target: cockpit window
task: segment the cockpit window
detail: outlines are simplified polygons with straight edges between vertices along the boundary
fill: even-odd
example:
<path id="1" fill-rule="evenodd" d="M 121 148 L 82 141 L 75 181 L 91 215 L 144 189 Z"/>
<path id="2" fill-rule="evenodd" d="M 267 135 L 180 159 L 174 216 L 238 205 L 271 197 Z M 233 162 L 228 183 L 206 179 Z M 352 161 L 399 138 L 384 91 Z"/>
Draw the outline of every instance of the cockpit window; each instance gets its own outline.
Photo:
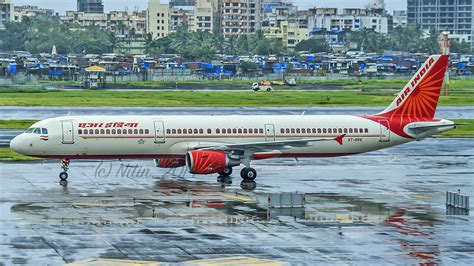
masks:
<path id="1" fill-rule="evenodd" d="M 43 135 L 47 135 L 48 134 L 48 130 L 46 128 L 42 128 L 42 133 Z"/>
<path id="2" fill-rule="evenodd" d="M 26 130 L 25 133 L 32 133 L 33 132 L 35 128 L 30 128 Z"/>
<path id="3" fill-rule="evenodd" d="M 40 128 L 36 128 L 34 131 L 35 134 L 41 134 L 41 129 Z"/>

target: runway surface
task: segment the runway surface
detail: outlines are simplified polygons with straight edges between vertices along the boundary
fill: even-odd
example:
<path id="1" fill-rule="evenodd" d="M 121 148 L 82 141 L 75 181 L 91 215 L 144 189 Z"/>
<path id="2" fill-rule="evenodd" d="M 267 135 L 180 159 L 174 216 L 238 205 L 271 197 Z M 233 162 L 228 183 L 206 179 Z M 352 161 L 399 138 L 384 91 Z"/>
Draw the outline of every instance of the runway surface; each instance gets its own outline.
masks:
<path id="1" fill-rule="evenodd" d="M 0 106 L 0 120 L 25 120 L 23 119 L 40 120 L 58 116 L 77 115 L 191 115 L 289 115 L 298 115 L 304 113 L 307 115 L 337 115 L 341 114 L 354 115 L 374 114 L 383 111 L 386 107 L 42 107 Z M 474 106 L 465 106 L 459 107 L 443 106 L 438 108 L 436 116 L 439 117 L 452 119 L 461 118 L 474 118 Z"/>
<path id="2" fill-rule="evenodd" d="M 474 218 L 472 213 L 465 215 L 447 215 L 461 210 L 446 209 L 444 192 L 459 190 L 472 197 L 474 193 L 474 142 L 469 139 L 430 139 L 381 151 L 356 156 L 325 159 L 276 159 L 255 162 L 253 166 L 260 172 L 256 183 L 242 183 L 238 176 L 225 180 L 217 180 L 215 176 L 193 176 L 180 169 L 173 171 L 155 168 L 151 161 L 72 161 L 69 183 L 58 184 L 59 163 L 49 161 L 33 163 L 0 163 L 0 264 L 26 263 L 38 265 L 71 263 L 94 259 L 114 259 L 115 263 L 142 260 L 160 262 L 186 262 L 205 259 L 226 258 L 247 257 L 251 260 L 266 259 L 268 263 L 343 264 L 471 264 L 474 259 Z M 305 194 L 306 202 L 303 208 L 268 208 L 268 193 L 297 192 Z"/>

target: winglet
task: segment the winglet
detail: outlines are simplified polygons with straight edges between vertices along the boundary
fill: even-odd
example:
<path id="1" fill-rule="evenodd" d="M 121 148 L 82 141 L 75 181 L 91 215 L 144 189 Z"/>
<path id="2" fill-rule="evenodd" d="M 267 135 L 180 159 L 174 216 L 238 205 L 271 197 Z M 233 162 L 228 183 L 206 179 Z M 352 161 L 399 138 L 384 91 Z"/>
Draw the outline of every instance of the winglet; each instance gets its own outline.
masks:
<path id="1" fill-rule="evenodd" d="M 347 134 L 342 134 L 344 135 L 341 135 L 335 138 L 334 140 L 336 141 L 341 145 L 343 145 L 343 139 L 346 135 Z"/>

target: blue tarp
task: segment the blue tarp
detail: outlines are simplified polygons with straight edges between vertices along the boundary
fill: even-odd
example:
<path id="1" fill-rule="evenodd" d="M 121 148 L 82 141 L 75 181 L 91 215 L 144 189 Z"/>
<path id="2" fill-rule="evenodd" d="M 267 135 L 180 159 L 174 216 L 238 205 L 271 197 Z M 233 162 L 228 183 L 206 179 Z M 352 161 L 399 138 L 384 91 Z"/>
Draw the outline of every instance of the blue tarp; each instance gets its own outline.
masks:
<path id="1" fill-rule="evenodd" d="M 10 63 L 9 66 L 10 66 L 9 68 L 9 72 L 13 74 L 17 72 L 17 64 L 15 63 Z"/>

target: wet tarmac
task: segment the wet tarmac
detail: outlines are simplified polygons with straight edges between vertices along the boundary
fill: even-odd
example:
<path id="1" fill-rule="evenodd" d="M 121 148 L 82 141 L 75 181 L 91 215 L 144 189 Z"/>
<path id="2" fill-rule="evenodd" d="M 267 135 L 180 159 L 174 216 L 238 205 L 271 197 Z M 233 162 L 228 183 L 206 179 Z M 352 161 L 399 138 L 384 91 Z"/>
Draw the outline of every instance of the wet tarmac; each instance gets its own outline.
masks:
<path id="1" fill-rule="evenodd" d="M 166 262 L 185 262 L 203 259 L 245 257 L 286 263 L 323 264 L 453 264 L 468 265 L 474 260 L 474 218 L 471 212 L 466 215 L 449 215 L 458 211 L 445 207 L 445 192 L 459 190 L 470 196 L 474 195 L 474 142 L 469 139 L 430 139 L 381 151 L 349 157 L 321 159 L 275 159 L 255 162 L 253 166 L 260 172 L 256 183 L 242 183 L 237 175 L 230 179 L 218 179 L 214 176 L 193 176 L 180 169 L 173 171 L 155 168 L 151 161 L 72 161 L 69 182 L 58 184 L 59 163 L 49 161 L 30 163 L 0 163 L 0 264 L 63 264 L 99 258 L 123 261 L 138 260 Z M 268 194 L 296 191 L 305 195 L 304 208 L 269 208 Z"/>
<path id="2" fill-rule="evenodd" d="M 340 114 L 355 115 L 373 114 L 383 111 L 386 107 L 48 107 L 44 107 L 38 106 L 34 107 L 26 106 L 0 106 L 0 120 L 21 120 L 25 119 L 40 120 L 58 116 L 75 115 L 162 115 L 261 115 L 297 115 L 303 113 L 307 115 L 342 115 Z M 453 119 L 462 118 L 474 118 L 474 106 L 465 106 L 459 107 L 443 106 L 437 108 L 437 117 Z"/>

